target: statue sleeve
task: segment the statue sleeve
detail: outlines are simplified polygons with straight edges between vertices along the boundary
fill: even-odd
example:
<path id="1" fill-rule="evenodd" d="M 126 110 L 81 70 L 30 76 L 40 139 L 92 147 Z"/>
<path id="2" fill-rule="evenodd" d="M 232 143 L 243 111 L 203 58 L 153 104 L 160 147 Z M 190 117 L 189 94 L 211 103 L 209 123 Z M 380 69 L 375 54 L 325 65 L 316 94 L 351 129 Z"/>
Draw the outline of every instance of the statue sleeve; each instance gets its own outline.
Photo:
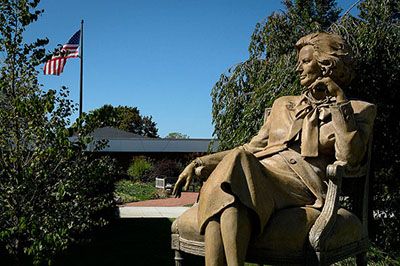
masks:
<path id="1" fill-rule="evenodd" d="M 268 143 L 269 132 L 270 126 L 270 115 L 266 120 L 266 121 L 259 131 L 257 135 L 252 138 L 250 142 L 243 145 L 243 148 L 247 151 L 253 154 L 263 150 L 267 145 Z"/>
<path id="2" fill-rule="evenodd" d="M 368 142 L 371 134 L 376 113 L 376 109 L 375 105 L 359 101 L 348 101 L 343 103 L 331 105 L 330 108 L 335 136 L 335 154 L 336 160 L 348 165 L 351 167 L 356 166 L 361 162 L 367 149 Z"/>
<path id="3" fill-rule="evenodd" d="M 211 173 L 216 167 L 219 163 L 231 150 L 225 150 L 227 151 L 223 151 L 211 154 L 196 158 L 194 162 L 196 166 L 195 170 L 195 174 L 200 177 L 206 180 Z"/>
<path id="4" fill-rule="evenodd" d="M 200 157 L 195 160 L 196 168 L 196 175 L 200 176 L 206 179 L 216 167 L 219 163 L 231 150 L 227 150 L 225 151 L 219 152 L 212 154 Z M 247 151 L 253 154 L 264 149 L 267 145 L 270 125 L 270 116 L 268 116 L 265 122 L 259 131 L 257 135 L 252 138 L 250 142 L 238 147 L 238 148 L 242 148 Z"/>

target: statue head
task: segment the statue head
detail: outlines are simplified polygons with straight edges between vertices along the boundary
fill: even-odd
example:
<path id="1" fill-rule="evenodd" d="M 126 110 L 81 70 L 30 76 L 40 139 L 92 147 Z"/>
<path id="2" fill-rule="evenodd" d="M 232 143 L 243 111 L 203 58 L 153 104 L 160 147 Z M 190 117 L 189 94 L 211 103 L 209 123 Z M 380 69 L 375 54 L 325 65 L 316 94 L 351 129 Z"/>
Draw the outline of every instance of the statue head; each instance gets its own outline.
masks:
<path id="1" fill-rule="evenodd" d="M 299 39 L 299 40 L 295 45 L 299 54 L 312 53 L 314 62 L 319 65 L 319 70 L 315 69 L 311 70 L 314 76 L 328 76 L 340 86 L 345 87 L 350 83 L 353 78 L 352 59 L 344 41 L 339 35 L 322 32 L 318 32 L 307 35 Z M 308 86 L 309 81 L 303 80 L 301 76 L 301 82 L 303 86 Z"/>

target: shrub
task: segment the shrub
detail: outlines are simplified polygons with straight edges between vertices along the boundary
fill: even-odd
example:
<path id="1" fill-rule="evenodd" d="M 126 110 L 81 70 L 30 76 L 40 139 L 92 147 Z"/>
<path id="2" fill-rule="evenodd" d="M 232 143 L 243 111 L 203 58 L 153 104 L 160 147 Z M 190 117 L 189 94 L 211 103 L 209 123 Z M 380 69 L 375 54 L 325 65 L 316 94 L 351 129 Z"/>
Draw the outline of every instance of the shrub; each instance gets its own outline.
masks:
<path id="1" fill-rule="evenodd" d="M 183 164 L 175 160 L 167 159 L 163 159 L 161 160 L 156 162 L 153 167 L 149 173 L 149 181 L 155 181 L 155 178 L 175 177 L 179 177 L 178 176 L 183 169 Z"/>
<path id="2" fill-rule="evenodd" d="M 159 197 L 156 189 L 153 184 L 149 184 L 140 182 L 135 182 L 131 180 L 121 180 L 115 183 L 115 191 L 114 193 L 116 198 L 120 199 L 121 203 L 140 201 L 158 198 Z"/>
<path id="3" fill-rule="evenodd" d="M 67 248 L 71 243 L 80 239 L 82 234 L 106 223 L 108 218 L 106 210 L 114 205 L 112 190 L 114 163 L 108 158 L 95 159 L 85 151 L 91 140 L 88 136 L 89 128 L 83 128 L 84 118 L 80 119 L 74 128 L 68 129 L 70 115 L 77 109 L 68 98 L 68 92 L 64 87 L 58 92 L 53 90 L 43 91 L 38 82 L 35 67 L 45 61 L 45 50 L 43 46 L 48 40 L 38 40 L 30 45 L 23 42 L 23 32 L 26 26 L 37 19 L 41 11 L 35 10 L 39 0 L 26 1 L 8 0 L 0 2 L 0 49 L 2 56 L 0 63 L 0 151 L 1 155 L 0 166 L 0 245 L 1 251 L 11 256 L 14 264 L 50 264 L 56 254 Z M 71 132 L 79 132 L 74 142 L 70 140 Z"/>
<path id="4" fill-rule="evenodd" d="M 146 181 L 148 173 L 152 168 L 152 164 L 149 159 L 144 158 L 146 157 L 141 156 L 139 157 L 134 157 L 128 169 L 127 174 L 135 181 Z"/>

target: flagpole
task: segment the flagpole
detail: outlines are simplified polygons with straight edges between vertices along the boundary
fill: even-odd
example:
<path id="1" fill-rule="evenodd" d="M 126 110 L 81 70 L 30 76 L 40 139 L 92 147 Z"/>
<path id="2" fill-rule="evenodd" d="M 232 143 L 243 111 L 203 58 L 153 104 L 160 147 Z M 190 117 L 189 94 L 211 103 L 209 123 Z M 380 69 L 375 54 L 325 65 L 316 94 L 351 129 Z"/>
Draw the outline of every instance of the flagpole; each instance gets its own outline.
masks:
<path id="1" fill-rule="evenodd" d="M 83 100 L 83 25 L 84 21 L 82 18 L 81 22 L 80 37 L 80 91 L 79 110 L 79 116 L 80 118 L 82 114 Z"/>

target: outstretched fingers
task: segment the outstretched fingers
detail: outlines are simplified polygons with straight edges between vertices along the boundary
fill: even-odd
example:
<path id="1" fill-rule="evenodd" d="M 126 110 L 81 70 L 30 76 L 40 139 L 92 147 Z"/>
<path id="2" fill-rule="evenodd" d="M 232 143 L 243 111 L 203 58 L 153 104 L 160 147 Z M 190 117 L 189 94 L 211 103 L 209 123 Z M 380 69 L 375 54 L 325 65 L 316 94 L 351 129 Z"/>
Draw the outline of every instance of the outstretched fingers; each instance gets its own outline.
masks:
<path id="1" fill-rule="evenodd" d="M 193 163 L 190 163 L 183 171 L 179 176 L 177 181 L 174 187 L 173 192 L 173 196 L 177 197 L 178 199 L 181 195 L 182 189 L 182 186 L 184 190 L 187 190 L 193 178 L 195 166 Z M 184 188 L 183 186 L 184 184 Z"/>
<path id="2" fill-rule="evenodd" d="M 183 178 L 182 180 L 179 176 L 179 178 L 175 185 L 172 193 L 175 198 L 180 198 L 181 196 L 183 182 Z"/>
<path id="3" fill-rule="evenodd" d="M 187 191 L 191 183 L 193 176 L 192 174 L 189 174 L 186 179 L 186 184 L 185 182 L 184 190 Z"/>

